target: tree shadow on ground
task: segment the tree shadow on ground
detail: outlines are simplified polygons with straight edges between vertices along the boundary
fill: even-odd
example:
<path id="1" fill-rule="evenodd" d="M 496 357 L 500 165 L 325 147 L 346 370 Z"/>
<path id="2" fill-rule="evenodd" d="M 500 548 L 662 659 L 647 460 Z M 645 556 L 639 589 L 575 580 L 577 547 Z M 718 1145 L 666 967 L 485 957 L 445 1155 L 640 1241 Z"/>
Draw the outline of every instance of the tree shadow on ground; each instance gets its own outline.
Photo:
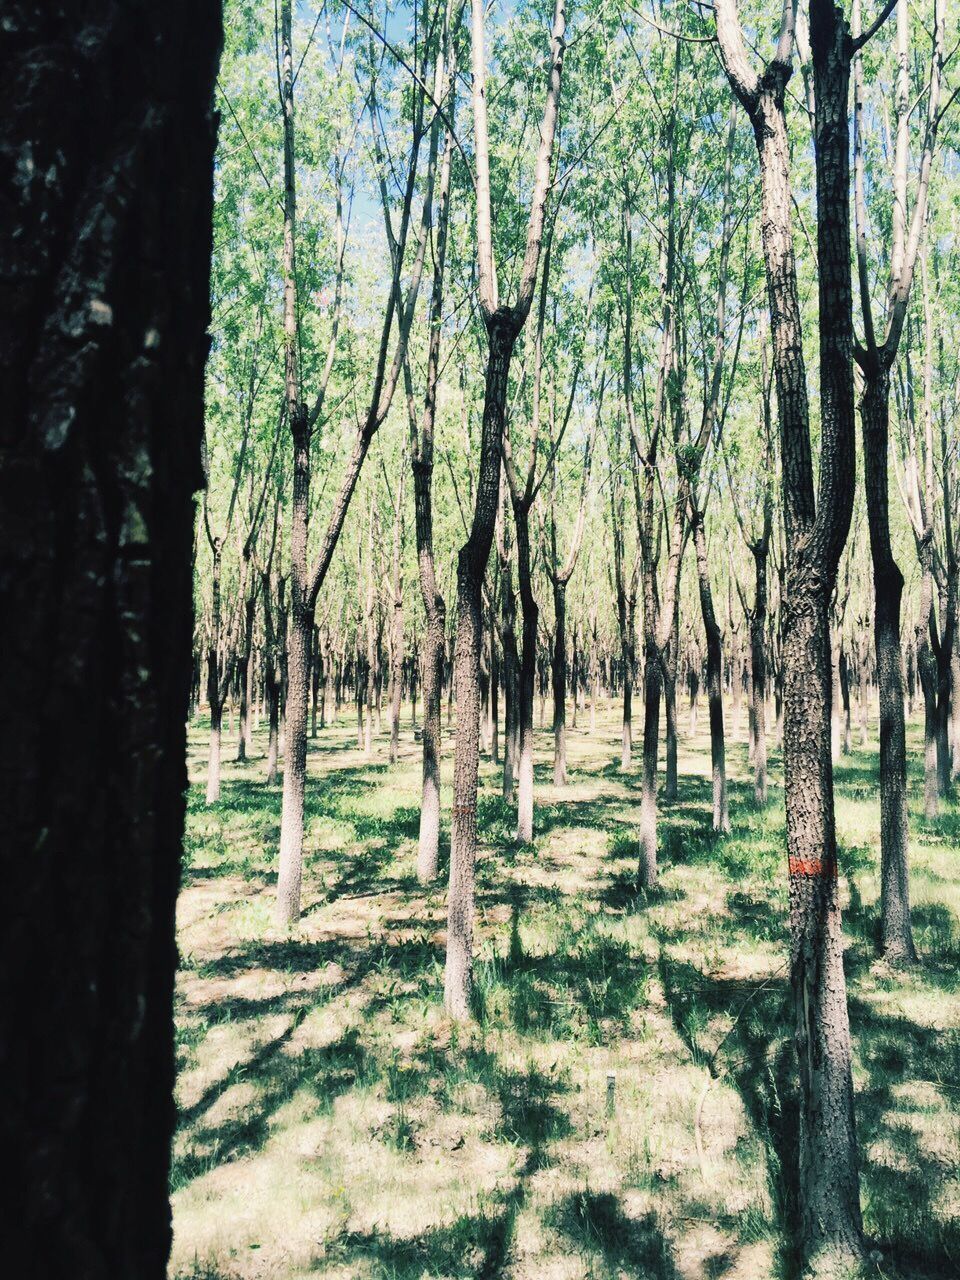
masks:
<path id="1" fill-rule="evenodd" d="M 647 1214 L 640 1218 L 626 1216 L 620 1200 L 612 1194 L 581 1190 L 565 1197 L 554 1204 L 546 1217 L 547 1224 L 563 1235 L 581 1253 L 599 1255 L 603 1276 L 618 1277 L 627 1274 L 649 1280 L 679 1280 L 680 1274 L 675 1263 L 671 1246 L 655 1214 Z"/>
<path id="2" fill-rule="evenodd" d="M 919 1024 L 900 1013 L 885 1014 L 871 1001 L 852 996 L 848 1004 L 860 1067 L 867 1077 L 856 1098 L 865 1201 L 883 1249 L 890 1248 L 902 1267 L 913 1257 L 944 1276 L 956 1276 L 960 1257 L 960 1219 L 945 1210 L 944 1196 L 950 1181 L 956 1179 L 955 1146 L 943 1130 L 943 1107 L 949 1108 L 955 1127 L 960 1121 L 960 1033 Z"/>
<path id="3" fill-rule="evenodd" d="M 723 1074 L 734 1084 L 765 1150 L 770 1199 L 783 1245 L 781 1263 L 786 1275 L 795 1273 L 798 1218 L 798 1121 L 795 1056 L 788 1031 L 791 1024 L 792 1004 L 786 978 L 779 976 L 762 981 L 719 977 L 703 973 L 693 965 L 670 958 L 662 948 L 659 963 L 661 983 L 674 1026 L 697 1064 L 708 1068 L 713 1075 Z"/>
<path id="4" fill-rule="evenodd" d="M 170 1178 L 171 1191 L 175 1191 L 215 1167 L 262 1150 L 272 1134 L 272 1121 L 277 1112 L 298 1093 L 306 1091 L 312 1115 L 330 1111 L 336 1098 L 356 1085 L 368 1071 L 368 1051 L 360 1044 L 357 1029 L 349 1029 L 339 1040 L 319 1048 L 305 1047 L 297 1055 L 284 1052 L 299 1019 L 295 1018 L 289 1027 L 252 1057 L 236 1065 L 219 1084 L 211 1088 L 196 1106 L 183 1115 L 182 1126 L 189 1131 L 189 1142 L 185 1150 L 174 1156 Z M 256 1099 L 232 1109 L 221 1123 L 191 1125 L 191 1119 L 208 1111 L 234 1084 L 256 1083 Z"/>
<path id="5" fill-rule="evenodd" d="M 515 885 L 512 896 L 510 941 L 506 956 L 497 954 L 477 964 L 474 991 L 474 1012 L 480 1025 L 508 1025 L 520 1034 L 549 1035 L 564 1039 L 585 1040 L 592 1044 L 605 1043 L 628 1032 L 634 1012 L 646 1003 L 647 971 L 628 943 L 598 928 L 597 918 L 589 915 L 580 927 L 566 929 L 551 950 L 528 952 L 522 946 L 520 928 L 523 911 L 532 896 L 528 888 Z"/>

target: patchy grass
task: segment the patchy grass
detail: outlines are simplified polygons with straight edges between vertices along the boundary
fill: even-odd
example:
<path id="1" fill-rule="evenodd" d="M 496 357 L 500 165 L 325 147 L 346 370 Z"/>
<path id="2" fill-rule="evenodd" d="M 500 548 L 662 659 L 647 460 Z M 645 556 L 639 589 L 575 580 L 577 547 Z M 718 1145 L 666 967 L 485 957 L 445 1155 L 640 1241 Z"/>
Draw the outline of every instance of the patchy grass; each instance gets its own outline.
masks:
<path id="1" fill-rule="evenodd" d="M 303 922 L 290 936 L 272 925 L 281 791 L 267 785 L 259 737 L 250 763 L 225 766 L 222 802 L 208 810 L 203 804 L 204 725 L 191 728 L 187 852 L 181 901 L 177 1036 L 180 1118 L 172 1173 L 175 1237 L 171 1274 L 177 1280 L 425 1280 L 607 1280 L 762 1280 L 793 1275 L 796 1128 L 786 953 L 783 817 L 776 755 L 770 806 L 754 809 L 745 745 L 730 741 L 732 834 L 719 839 L 709 831 L 709 744 L 703 735 L 681 743 L 680 798 L 660 811 L 662 886 L 654 895 L 635 890 L 638 775 L 620 771 L 616 708 L 601 717 L 596 734 L 569 732 L 571 786 L 558 792 L 539 767 L 536 845 L 521 851 L 511 841 L 512 818 L 489 760 L 482 765 L 474 1026 L 456 1029 L 443 1016 L 444 885 L 423 892 L 413 875 L 418 825 L 419 749 L 407 727 L 398 764 L 364 759 L 346 722 L 310 741 Z M 879 821 L 875 751 L 842 760 L 837 782 L 866 1228 L 882 1256 L 877 1276 L 943 1277 L 960 1275 L 960 809 L 953 804 L 932 824 L 920 817 L 921 778 L 911 778 L 913 895 L 921 969 L 897 974 L 876 959 Z M 552 737 L 538 734 L 538 766 L 548 764 Z M 444 759 L 444 815 L 449 815 L 449 757 Z"/>

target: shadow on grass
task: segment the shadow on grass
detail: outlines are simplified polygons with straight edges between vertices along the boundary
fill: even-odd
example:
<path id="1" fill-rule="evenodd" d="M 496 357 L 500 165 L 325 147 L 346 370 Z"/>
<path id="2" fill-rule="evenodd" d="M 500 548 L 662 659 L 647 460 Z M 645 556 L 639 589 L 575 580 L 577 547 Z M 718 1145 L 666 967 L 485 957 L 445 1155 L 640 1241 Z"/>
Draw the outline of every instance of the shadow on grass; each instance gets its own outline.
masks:
<path id="1" fill-rule="evenodd" d="M 251 1058 L 233 1068 L 222 1082 L 210 1089 L 197 1106 L 183 1115 L 183 1126 L 190 1128 L 190 1116 L 206 1111 L 236 1083 L 256 1082 L 256 1100 L 233 1109 L 221 1123 L 194 1126 L 185 1151 L 174 1157 L 169 1185 L 173 1192 L 220 1165 L 262 1150 L 271 1136 L 273 1120 L 277 1112 L 297 1094 L 306 1093 L 311 1115 L 329 1111 L 337 1097 L 362 1082 L 369 1069 L 367 1050 L 360 1044 L 356 1028 L 347 1032 L 338 1041 L 320 1048 L 304 1048 L 297 1056 L 283 1052 L 298 1022 L 296 1017 L 288 1028 Z"/>
<path id="2" fill-rule="evenodd" d="M 799 1146 L 795 1058 L 789 1034 L 793 1008 L 785 977 L 761 981 L 720 978 L 705 974 L 691 964 L 671 960 L 663 949 L 660 958 L 660 977 L 673 1024 L 697 1064 L 708 1067 L 714 1075 L 722 1071 L 735 1086 L 765 1150 L 769 1192 L 782 1245 L 781 1263 L 788 1275 L 796 1268 L 795 1247 L 798 1223 L 798 1188 L 797 1177 Z M 717 1032 L 712 1023 L 716 1018 L 727 1031 Z"/>
<path id="3" fill-rule="evenodd" d="M 638 1218 L 627 1217 L 617 1197 L 609 1193 L 595 1193 L 584 1189 L 565 1197 L 553 1206 L 546 1218 L 548 1224 L 567 1239 L 581 1253 L 599 1255 L 603 1275 L 617 1277 L 627 1274 L 657 1280 L 679 1280 L 680 1273 L 675 1264 L 671 1247 L 654 1213 Z"/>
<path id="4" fill-rule="evenodd" d="M 317 1264 L 341 1263 L 350 1267 L 364 1261 L 376 1265 L 375 1274 L 397 1280 L 420 1280 L 426 1276 L 442 1276 L 457 1280 L 490 1280 L 503 1275 L 509 1259 L 517 1209 L 510 1198 L 486 1197 L 487 1203 L 475 1213 L 459 1215 L 447 1225 L 426 1230 L 413 1237 L 399 1237 L 385 1231 L 349 1232 L 342 1235 L 316 1259 Z"/>
<path id="5" fill-rule="evenodd" d="M 883 1247 L 889 1247 L 902 1266 L 913 1257 L 936 1270 L 924 1273 L 956 1277 L 960 1263 L 960 1220 L 944 1211 L 941 1193 L 945 1181 L 956 1176 L 951 1145 L 944 1143 L 944 1107 L 949 1112 L 954 1130 L 960 1121 L 960 1032 L 922 1026 L 900 1014 L 887 1015 L 865 1000 L 854 997 L 849 1000 L 851 1023 L 857 1043 L 859 1061 L 868 1079 L 856 1098 L 865 1202 L 868 1218 Z"/>

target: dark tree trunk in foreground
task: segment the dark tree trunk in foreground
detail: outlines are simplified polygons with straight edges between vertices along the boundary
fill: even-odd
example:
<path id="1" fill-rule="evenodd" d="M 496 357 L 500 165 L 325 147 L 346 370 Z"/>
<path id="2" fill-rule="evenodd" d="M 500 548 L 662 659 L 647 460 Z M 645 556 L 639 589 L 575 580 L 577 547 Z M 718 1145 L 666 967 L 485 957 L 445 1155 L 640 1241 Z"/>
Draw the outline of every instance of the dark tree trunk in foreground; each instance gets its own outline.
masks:
<path id="1" fill-rule="evenodd" d="M 27 1280 L 163 1280 L 171 1237 L 167 1182 L 174 1115 L 173 986 L 176 963 L 174 920 L 184 814 L 185 726 L 191 677 L 193 493 L 199 487 L 212 207 L 213 85 L 220 38 L 218 3 L 73 4 L 68 28 L 38 4 L 12 0 L 5 5 L 0 44 L 5 75 L 0 93 L 0 152 L 6 177 L 0 213 L 0 632 L 4 726 L 0 755 L 4 882 L 13 907 L 1 942 L 0 1069 L 4 1082 L 3 1145 L 14 1176 L 4 1197 L 4 1271 Z M 79 752 L 63 725 L 84 725 L 84 750 Z"/>

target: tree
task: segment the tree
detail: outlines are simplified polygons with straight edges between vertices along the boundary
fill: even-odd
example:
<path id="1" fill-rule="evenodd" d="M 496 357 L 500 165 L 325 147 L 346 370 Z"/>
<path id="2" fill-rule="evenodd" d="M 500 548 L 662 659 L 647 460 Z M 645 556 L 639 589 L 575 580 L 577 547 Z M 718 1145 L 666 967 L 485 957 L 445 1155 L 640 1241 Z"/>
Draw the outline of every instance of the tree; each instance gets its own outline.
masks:
<path id="1" fill-rule="evenodd" d="M 184 813 L 185 731 L 191 668 L 193 493 L 199 487 L 212 215 L 213 85 L 220 41 L 220 4 L 72 4 L 71 27 L 85 36 L 71 45 L 43 7 L 15 0 L 3 13 L 4 84 L 0 148 L 8 175 L 0 219 L 4 266 L 0 374 L 4 393 L 3 448 L 0 452 L 3 672 L 3 809 L 5 882 L 17 905 L 1 943 L 4 1144 L 17 1173 L 7 1197 L 5 1264 L 19 1276 L 163 1280 L 171 1241 L 167 1181 L 173 1121 L 175 921 Z M 84 750 L 61 727 L 84 725 Z M 65 88 L 84 109 L 65 109 Z"/>
<path id="2" fill-rule="evenodd" d="M 477 835 L 477 797 L 479 754 L 479 675 L 482 623 L 482 585 L 494 533 L 500 490 L 500 464 L 511 357 L 515 344 L 530 311 L 537 277 L 559 102 L 565 43 L 565 0 L 556 0 L 551 35 L 549 76 L 527 226 L 526 246 L 515 304 L 500 303 L 494 257 L 484 46 L 484 12 L 481 0 L 472 0 L 472 43 L 473 109 L 475 133 L 478 293 L 488 341 L 482 430 L 474 512 L 469 535 L 457 558 L 457 622 L 454 676 L 457 702 L 454 779 L 454 800 L 448 897 L 448 924 L 444 1002 L 449 1013 L 459 1021 L 469 1016 L 472 974 L 473 901 Z"/>
<path id="3" fill-rule="evenodd" d="M 801 1245 L 807 1270 L 827 1273 L 859 1265 L 863 1255 L 849 1029 L 843 966 L 830 741 L 831 678 L 829 605 L 852 510 L 854 457 L 848 131 L 849 48 L 845 21 L 832 0 L 815 0 L 810 17 L 816 84 L 815 136 L 817 169 L 821 387 L 821 434 L 819 496 L 815 496 L 807 394 L 792 226 L 790 168 L 784 94 L 791 71 L 795 9 L 786 0 L 774 56 L 759 73 L 748 58 L 735 0 L 718 0 L 716 30 L 726 74 L 753 127 L 761 171 L 762 240 L 767 281 L 781 445 L 786 567 L 783 631 L 785 698 L 784 766 L 790 896 L 791 982 L 795 1005 L 797 1054 L 801 1085 L 799 1176 Z"/>
<path id="4" fill-rule="evenodd" d="M 384 211 L 392 257 L 392 271 L 374 374 L 367 407 L 357 424 L 354 440 L 315 560 L 308 563 L 311 435 L 322 413 L 336 352 L 344 241 L 341 195 L 337 188 L 337 233 L 339 265 L 335 305 L 326 360 L 312 408 L 302 399 L 299 360 L 295 250 L 296 228 L 296 171 L 294 141 L 294 89 L 291 0 L 282 0 L 279 78 L 284 126 L 284 350 L 287 415 L 293 441 L 293 469 L 290 562 L 290 605 L 287 647 L 288 682 L 285 759 L 277 897 L 277 921 L 288 926 L 299 918 L 302 870 L 309 659 L 316 602 L 327 575 L 370 444 L 388 414 L 400 374 L 413 319 L 425 256 L 426 236 L 421 234 L 405 298 L 401 293 L 401 282 L 412 212 L 420 148 L 426 132 L 425 103 L 422 74 L 416 81 L 408 163 L 398 233 L 394 236 L 388 209 Z M 370 94 L 370 115 L 376 123 L 375 72 Z M 428 172 L 426 207 L 430 206 L 433 169 Z M 397 335 L 392 361 L 388 360 L 395 319 Z M 425 63 L 428 50 L 421 48 L 418 53 Z"/>
<path id="5" fill-rule="evenodd" d="M 890 372 L 901 340 L 927 206 L 930 172 L 939 119 L 944 35 L 943 4 L 934 0 L 934 35 L 922 161 L 913 212 L 908 223 L 907 204 L 909 135 L 910 131 L 909 21 L 906 3 L 897 5 L 897 54 L 896 137 L 893 180 L 894 197 L 886 328 L 882 341 L 877 340 L 869 281 L 863 146 L 863 90 L 862 57 L 855 58 L 855 161 L 857 258 L 865 343 L 855 351 L 865 380 L 860 409 L 863 434 L 866 491 L 875 594 L 874 633 L 880 693 L 881 887 L 882 950 L 891 962 L 911 964 L 916 958 L 911 932 L 907 854 L 906 759 L 903 686 L 900 641 L 900 609 L 904 579 L 891 551 L 888 492 Z M 853 18 L 858 47 L 872 32 L 860 35 L 860 4 L 855 0 Z"/>

